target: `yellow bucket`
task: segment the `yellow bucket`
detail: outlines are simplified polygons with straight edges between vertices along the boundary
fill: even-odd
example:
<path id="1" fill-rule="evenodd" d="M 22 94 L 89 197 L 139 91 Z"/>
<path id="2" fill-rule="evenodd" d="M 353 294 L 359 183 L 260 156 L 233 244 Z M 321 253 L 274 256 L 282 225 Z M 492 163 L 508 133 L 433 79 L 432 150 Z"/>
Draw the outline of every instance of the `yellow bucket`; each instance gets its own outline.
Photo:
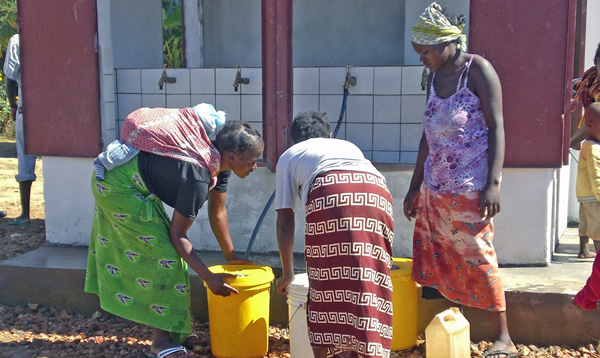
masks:
<path id="1" fill-rule="evenodd" d="M 416 282 L 412 280 L 412 259 L 402 258 L 394 258 L 392 264 L 391 277 L 393 285 L 393 335 L 391 347 L 392 351 L 408 349 L 417 345 L 417 303 L 418 299 L 417 286 Z"/>
<path id="2" fill-rule="evenodd" d="M 252 358 L 265 356 L 268 350 L 270 293 L 269 289 L 274 278 L 271 268 L 266 266 L 248 265 L 216 265 L 208 268 L 214 273 L 228 273 L 237 275 L 237 278 L 226 279 L 226 282 L 238 290 L 240 294 L 232 294 L 227 297 L 215 295 L 207 287 L 207 293 L 209 316 L 209 322 L 212 354 L 219 358 Z"/>

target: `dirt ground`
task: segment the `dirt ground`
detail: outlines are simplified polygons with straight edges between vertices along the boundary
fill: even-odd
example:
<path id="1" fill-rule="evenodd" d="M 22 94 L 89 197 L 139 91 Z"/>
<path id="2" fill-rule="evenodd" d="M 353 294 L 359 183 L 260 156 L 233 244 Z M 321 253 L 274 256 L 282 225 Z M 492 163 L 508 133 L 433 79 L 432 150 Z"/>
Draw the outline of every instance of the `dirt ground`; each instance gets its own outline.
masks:
<path id="1" fill-rule="evenodd" d="M 97 312 L 90 317 L 64 311 L 58 311 L 51 307 L 43 307 L 31 302 L 24 302 L 23 306 L 11 307 L 0 304 L 0 358 L 55 358 L 89 357 L 94 358 L 123 357 L 156 358 L 156 355 L 150 353 L 151 331 L 148 327 L 141 326 L 106 313 Z M 8 211 L 8 216 L 0 220 L 0 261 L 24 254 L 45 244 L 45 210 L 43 192 L 42 162 L 39 158 L 36 164 L 37 181 L 32 185 L 31 206 L 32 225 L 23 227 L 7 225 L 9 221 L 20 215 L 20 201 L 18 185 L 14 178 L 17 168 L 17 159 L 15 141 L 0 138 L 0 210 Z M 518 344 L 518 348 L 523 352 L 525 357 L 579 357 L 600 358 L 592 344 L 578 347 L 556 346 L 545 347 L 527 346 Z M 264 358 L 290 358 L 289 347 L 289 331 L 283 327 L 271 327 L 269 334 L 269 351 Z M 210 336 L 208 323 L 193 322 L 194 330 L 201 337 L 202 344 L 194 348 L 194 357 L 205 358 L 213 358 L 210 349 Z M 391 358 L 418 357 L 425 357 L 425 345 L 421 336 L 418 346 L 405 351 L 392 352 Z M 471 344 L 471 357 L 483 357 L 483 352 L 491 346 L 490 342 L 483 341 Z"/>
<path id="2" fill-rule="evenodd" d="M 36 163 L 36 170 L 37 180 L 32 184 L 30 215 L 32 220 L 32 226 L 8 226 L 9 221 L 21 214 L 19 185 L 15 180 L 15 175 L 17 171 L 17 159 L 16 146 L 14 140 L 0 139 L 0 210 L 7 211 L 8 215 L 0 221 L 0 261 L 28 252 L 44 244 L 45 240 L 45 228 L 44 224 L 45 212 L 43 189 L 42 162 L 39 158 Z"/>

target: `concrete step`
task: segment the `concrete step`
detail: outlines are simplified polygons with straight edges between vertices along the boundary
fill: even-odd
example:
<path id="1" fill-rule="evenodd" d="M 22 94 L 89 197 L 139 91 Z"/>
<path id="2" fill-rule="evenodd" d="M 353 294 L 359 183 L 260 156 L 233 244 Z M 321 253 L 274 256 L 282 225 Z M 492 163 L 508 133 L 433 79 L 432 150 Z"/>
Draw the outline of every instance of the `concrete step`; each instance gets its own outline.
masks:
<path id="1" fill-rule="evenodd" d="M 573 297 L 584 284 L 591 271 L 592 260 L 580 260 L 568 253 L 559 253 L 549 267 L 513 267 L 500 269 L 506 293 L 508 322 L 512 338 L 516 343 L 543 345 L 556 345 L 567 344 L 573 346 L 594 342 L 589 337 L 600 337 L 600 310 L 584 311 L 573 305 Z M 0 262 L 0 303 L 13 306 L 34 303 L 86 314 L 90 314 L 100 309 L 97 297 L 83 292 L 87 254 L 87 247 L 66 247 L 46 246 L 21 256 Z M 475 341 L 490 339 L 493 335 L 490 312 L 466 307 L 464 313 L 471 325 L 471 338 Z M 197 320 L 208 321 L 206 291 L 199 276 L 191 271 L 192 312 Z M 423 332 L 435 314 L 455 304 L 444 299 L 436 300 L 418 299 L 418 331 Z M 286 298 L 271 290 L 270 324 L 288 324 L 288 312 Z M 251 256 L 257 264 L 272 267 L 277 278 L 281 273 L 278 254 Z M 204 253 L 200 255 L 207 265 L 224 264 L 222 253 Z M 301 272 L 305 270 L 303 256 L 295 258 L 296 271 Z"/>

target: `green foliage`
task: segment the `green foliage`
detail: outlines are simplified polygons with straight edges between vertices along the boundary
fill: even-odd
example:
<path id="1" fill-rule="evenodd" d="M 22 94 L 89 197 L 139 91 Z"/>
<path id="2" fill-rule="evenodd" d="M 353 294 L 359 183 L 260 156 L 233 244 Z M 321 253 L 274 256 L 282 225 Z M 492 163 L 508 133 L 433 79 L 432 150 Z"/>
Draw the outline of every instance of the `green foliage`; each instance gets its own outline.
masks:
<path id="1" fill-rule="evenodd" d="M 5 57 L 6 50 L 10 37 L 17 32 L 17 9 L 16 0 L 2 0 L 0 7 L 0 56 L 1 54 L 0 66 L 3 65 Z M 0 135 L 11 137 L 14 137 L 14 122 L 11 116 L 11 110 L 6 96 L 5 77 L 0 74 Z"/>
<path id="2" fill-rule="evenodd" d="M 165 62 L 169 68 L 181 68 L 183 65 L 183 28 L 181 0 L 162 0 L 162 7 L 163 33 L 163 49 Z"/>
<path id="3" fill-rule="evenodd" d="M 4 53 L 6 49 L 8 42 L 11 36 L 17 32 L 17 9 L 16 0 L 2 0 L 2 2 L 0 5 L 0 46 L 2 49 L 2 56 L 4 59 Z"/>
<path id="4" fill-rule="evenodd" d="M 11 109 L 8 102 L 6 95 L 5 76 L 0 74 L 0 135 L 5 137 L 14 138 L 15 134 L 15 129 L 14 125 L 15 123 L 12 118 L 11 113 Z"/>

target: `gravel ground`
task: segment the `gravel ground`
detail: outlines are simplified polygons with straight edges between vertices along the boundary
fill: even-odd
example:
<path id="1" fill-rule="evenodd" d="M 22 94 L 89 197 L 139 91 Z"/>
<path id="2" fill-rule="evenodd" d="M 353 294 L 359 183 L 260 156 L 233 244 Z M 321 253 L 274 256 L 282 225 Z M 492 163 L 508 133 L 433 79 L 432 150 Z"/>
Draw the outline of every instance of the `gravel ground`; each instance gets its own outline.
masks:
<path id="1" fill-rule="evenodd" d="M 145 327 L 106 313 L 97 312 L 91 316 L 87 316 L 40 306 L 25 301 L 19 308 L 0 305 L 0 358 L 76 358 L 80 357 L 99 358 L 129 357 L 138 358 L 151 358 L 156 357 L 150 351 L 152 331 Z M 25 227 L 7 226 L 8 218 L 0 219 L 0 261 L 24 254 L 45 244 L 44 209 L 42 183 L 41 160 L 36 169 L 38 180 L 34 185 L 32 196 L 32 225 Z M 20 210 L 19 205 L 18 188 L 13 176 L 16 171 L 16 155 L 14 142 L 0 141 L 0 210 L 8 210 L 9 218 L 14 218 Z M 556 346 L 542 347 L 517 345 L 528 357 L 588 357 L 600 358 L 593 344 L 579 347 Z M 289 331 L 283 327 L 272 326 L 269 333 L 269 351 L 265 358 L 289 358 Z M 208 323 L 194 322 L 194 330 L 202 340 L 203 345 L 197 347 L 194 352 L 197 358 L 208 358 L 213 357 L 210 351 L 210 339 Z M 423 337 L 419 337 L 418 346 L 410 350 L 392 353 L 392 358 L 409 357 L 425 357 L 425 346 Z M 484 351 L 491 346 L 490 342 L 483 341 L 471 345 L 471 357 L 482 357 Z"/>
<path id="2" fill-rule="evenodd" d="M 155 357 L 150 351 L 152 333 L 150 329 L 106 313 L 96 312 L 91 317 L 39 306 L 35 304 L 29 304 L 25 306 L 11 307 L 0 305 L 0 357 L 21 358 L 68 358 L 75 357 L 108 358 L 118 357 L 151 358 Z M 526 346 L 518 345 L 527 357 L 588 357 L 600 358 L 593 345 L 588 345 L 575 348 L 564 346 L 537 347 L 533 345 Z M 265 358 L 289 358 L 289 331 L 281 326 L 271 326 L 269 334 L 269 351 Z M 194 322 L 193 326 L 203 344 L 194 348 L 195 358 L 209 358 L 213 357 L 210 351 L 210 337 L 208 323 Z M 419 339 L 417 347 L 406 351 L 392 352 L 392 358 L 425 357 L 425 340 Z M 483 357 L 483 352 L 491 346 L 490 342 L 483 341 L 471 344 L 471 357 Z"/>

